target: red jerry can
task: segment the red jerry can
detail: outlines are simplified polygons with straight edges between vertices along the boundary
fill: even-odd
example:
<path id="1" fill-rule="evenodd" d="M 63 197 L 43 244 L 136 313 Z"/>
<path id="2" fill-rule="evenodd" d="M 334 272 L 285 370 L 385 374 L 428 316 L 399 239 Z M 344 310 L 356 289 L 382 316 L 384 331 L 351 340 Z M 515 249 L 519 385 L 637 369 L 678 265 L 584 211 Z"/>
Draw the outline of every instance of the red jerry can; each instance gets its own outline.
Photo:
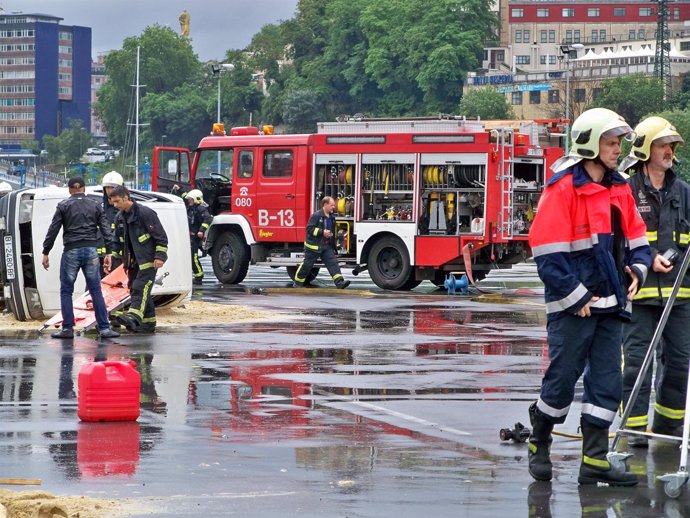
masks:
<path id="1" fill-rule="evenodd" d="M 78 376 L 78 415 L 81 420 L 89 422 L 106 421 L 134 421 L 140 416 L 140 374 L 135 370 L 136 362 L 130 361 L 108 361 L 85 364 L 81 369 Z"/>

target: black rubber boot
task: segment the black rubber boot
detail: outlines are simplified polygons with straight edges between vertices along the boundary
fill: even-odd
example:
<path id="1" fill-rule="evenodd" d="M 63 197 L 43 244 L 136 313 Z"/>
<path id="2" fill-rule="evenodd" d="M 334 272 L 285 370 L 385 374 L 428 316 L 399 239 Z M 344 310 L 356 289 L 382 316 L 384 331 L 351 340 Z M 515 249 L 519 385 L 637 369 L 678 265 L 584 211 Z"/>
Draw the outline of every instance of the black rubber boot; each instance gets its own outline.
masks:
<path id="1" fill-rule="evenodd" d="M 632 435 L 628 436 L 627 443 L 629 447 L 636 448 L 648 448 L 648 438 L 645 436 Z M 638 427 L 634 427 L 630 426 L 632 427 L 627 427 L 631 430 L 643 432 L 646 432 L 646 426 Z"/>
<path id="2" fill-rule="evenodd" d="M 552 441 L 551 433 L 554 425 L 536 407 L 536 402 L 529 407 L 529 416 L 532 427 L 532 431 L 528 441 L 528 469 L 530 474 L 535 480 L 542 481 L 550 481 L 552 478 L 552 464 L 550 458 L 550 448 Z"/>
<path id="3" fill-rule="evenodd" d="M 667 435 L 677 437 L 682 437 L 683 425 L 683 419 L 672 419 L 662 415 L 655 411 L 652 428 L 653 433 L 663 435 Z"/>
<path id="4" fill-rule="evenodd" d="M 607 457 L 609 443 L 608 438 L 608 428 L 597 427 L 581 419 L 581 428 L 583 439 L 583 458 L 579 472 L 578 483 L 585 485 L 604 483 L 613 486 L 634 486 L 638 484 L 638 480 L 635 475 L 614 467 L 608 462 Z"/>
<path id="5" fill-rule="evenodd" d="M 335 284 L 338 289 L 344 289 L 348 287 L 350 285 L 350 281 L 346 280 L 341 277 L 340 276 L 337 280 L 336 278 Z"/>

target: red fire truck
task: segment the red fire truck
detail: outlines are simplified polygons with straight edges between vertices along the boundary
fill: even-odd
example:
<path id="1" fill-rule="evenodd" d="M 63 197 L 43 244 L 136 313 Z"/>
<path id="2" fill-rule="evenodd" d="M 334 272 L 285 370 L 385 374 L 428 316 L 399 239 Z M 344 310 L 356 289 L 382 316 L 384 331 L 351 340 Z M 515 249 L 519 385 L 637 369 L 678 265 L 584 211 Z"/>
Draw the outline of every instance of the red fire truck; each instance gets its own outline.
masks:
<path id="1" fill-rule="evenodd" d="M 339 258 L 345 267 L 351 267 L 356 274 L 367 268 L 374 283 L 383 289 L 410 290 L 425 279 L 442 286 L 446 273 L 464 271 L 480 280 L 490 269 L 520 261 L 529 255 L 527 235 L 552 163 L 563 154 L 560 147 L 543 147 L 512 127 L 486 129 L 483 122 L 448 117 L 406 120 L 364 119 L 319 124 L 317 134 L 274 135 L 268 126 L 263 132 L 254 127 L 233 128 L 228 135 L 216 124 L 213 135 L 203 138 L 193 155 L 184 148 L 158 147 L 154 150 L 152 189 L 169 192 L 175 183 L 183 189 L 201 188 L 214 216 L 206 241 L 215 274 L 222 283 L 235 284 L 245 279 L 250 263 L 284 267 L 292 278 L 302 259 L 306 223 L 325 195 L 337 200 L 337 227 Z M 318 266 L 310 274 L 318 274 Z"/>

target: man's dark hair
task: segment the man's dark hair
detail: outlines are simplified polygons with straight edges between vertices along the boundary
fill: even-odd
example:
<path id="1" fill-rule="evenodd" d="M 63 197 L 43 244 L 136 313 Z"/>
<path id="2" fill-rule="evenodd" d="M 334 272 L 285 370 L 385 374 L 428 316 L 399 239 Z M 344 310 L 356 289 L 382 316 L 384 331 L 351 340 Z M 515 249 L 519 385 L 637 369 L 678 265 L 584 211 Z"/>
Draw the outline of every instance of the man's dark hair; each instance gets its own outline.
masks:
<path id="1" fill-rule="evenodd" d="M 109 195 L 109 198 L 115 197 L 128 198 L 132 199 L 131 198 L 129 190 L 124 186 L 115 186 L 111 191 Z"/>
<path id="2" fill-rule="evenodd" d="M 322 198 L 321 203 L 321 207 L 323 207 L 327 204 L 334 200 L 334 198 L 330 196 L 326 196 Z"/>

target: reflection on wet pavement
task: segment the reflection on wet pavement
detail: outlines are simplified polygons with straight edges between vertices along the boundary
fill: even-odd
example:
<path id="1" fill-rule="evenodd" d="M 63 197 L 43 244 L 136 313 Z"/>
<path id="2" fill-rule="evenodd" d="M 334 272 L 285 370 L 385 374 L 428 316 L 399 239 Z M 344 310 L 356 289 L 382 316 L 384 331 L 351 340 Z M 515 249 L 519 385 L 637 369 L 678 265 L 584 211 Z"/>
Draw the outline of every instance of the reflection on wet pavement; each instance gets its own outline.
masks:
<path id="1" fill-rule="evenodd" d="M 535 487 L 527 474 L 525 445 L 500 442 L 498 430 L 519 421 L 528 423 L 526 408 L 537 393 L 546 360 L 544 311 L 531 298 L 508 305 L 428 296 L 384 299 L 248 295 L 233 293 L 227 302 L 251 304 L 285 314 L 271 321 L 176 329 L 153 336 L 126 336 L 103 344 L 82 336 L 69 343 L 23 335 L 0 337 L 0 443 L 0 470 L 7 476 L 41 478 L 47 491 L 141 499 L 160 498 L 159 516 L 219 516 L 229 509 L 241 516 L 333 516 L 376 516 L 438 514 L 494 517 L 506 513 L 535 516 L 644 516 L 646 511 L 689 513 L 687 494 L 670 502 L 653 476 L 677 470 L 678 448 L 656 445 L 631 459 L 631 468 L 644 480 L 636 491 L 576 487 L 580 442 L 556 439 L 553 447 L 556 477 L 552 485 Z M 105 360 L 133 360 L 141 376 L 141 416 L 137 422 L 83 423 L 77 419 L 76 376 L 86 362 Z M 575 431 L 580 408 L 573 408 L 565 427 Z M 609 514 L 590 514 L 594 507 Z"/>

